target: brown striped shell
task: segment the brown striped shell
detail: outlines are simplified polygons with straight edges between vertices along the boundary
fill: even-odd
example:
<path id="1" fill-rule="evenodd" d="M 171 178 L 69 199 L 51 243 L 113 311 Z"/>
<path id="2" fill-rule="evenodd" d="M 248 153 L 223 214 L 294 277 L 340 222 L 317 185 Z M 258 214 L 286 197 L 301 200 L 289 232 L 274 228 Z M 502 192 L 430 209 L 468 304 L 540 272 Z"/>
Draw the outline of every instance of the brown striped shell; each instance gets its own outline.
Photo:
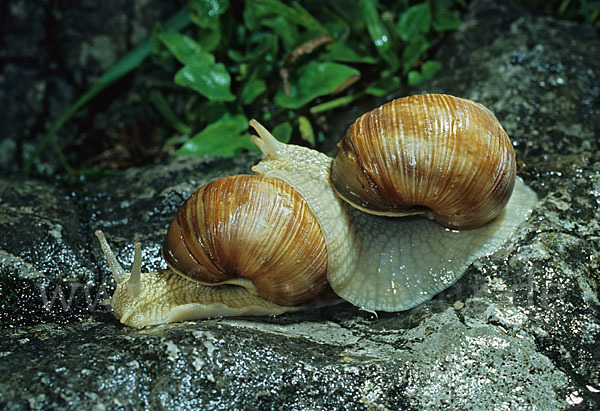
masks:
<path id="1" fill-rule="evenodd" d="M 327 253 L 325 242 L 320 226 L 305 200 L 287 183 L 282 180 L 251 175 L 239 175 L 219 179 L 204 185 L 185 202 L 172 221 L 163 244 L 163 253 L 168 265 L 175 271 L 193 280 L 207 284 L 232 283 L 245 286 L 265 299 L 283 305 L 291 306 L 303 303 L 321 292 L 326 285 Z"/>
<path id="2" fill-rule="evenodd" d="M 411 96 L 392 101 L 359 117 L 348 130 L 332 165 L 331 177 L 334 187 L 340 196 L 359 209 L 375 214 L 389 215 L 428 214 L 444 226 L 455 229 L 471 228 L 481 226 L 495 218 L 502 210 L 510 198 L 515 183 L 516 169 L 515 153 L 509 138 L 493 114 L 482 105 L 469 100 L 447 95 L 428 94 Z"/>

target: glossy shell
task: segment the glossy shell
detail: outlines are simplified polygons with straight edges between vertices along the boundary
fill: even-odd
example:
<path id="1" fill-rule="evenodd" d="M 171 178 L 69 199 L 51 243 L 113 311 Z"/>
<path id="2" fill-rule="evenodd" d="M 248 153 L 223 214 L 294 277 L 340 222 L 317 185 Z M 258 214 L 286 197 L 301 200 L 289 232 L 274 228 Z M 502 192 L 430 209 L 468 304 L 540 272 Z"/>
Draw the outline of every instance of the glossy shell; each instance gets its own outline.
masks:
<path id="1" fill-rule="evenodd" d="M 435 220 L 449 228 L 461 229 L 481 226 L 495 218 L 507 203 L 513 190 L 516 173 L 515 152 L 507 135 L 493 114 L 486 107 L 472 101 L 447 95 L 429 94 L 411 96 L 395 100 L 361 116 L 348 130 L 332 165 L 331 179 L 338 194 L 355 207 L 371 213 L 386 215 L 430 214 Z"/>
<path id="2" fill-rule="evenodd" d="M 319 225 L 307 203 L 290 185 L 278 179 L 244 175 L 218 179 L 200 188 L 186 201 L 172 221 L 163 245 L 163 253 L 168 265 L 175 271 L 193 280 L 208 284 L 215 283 L 235 283 L 239 278 L 251 281 L 256 293 L 267 300 L 283 305 L 291 306 L 303 303 L 321 292 L 326 285 L 327 253 L 325 242 Z"/>

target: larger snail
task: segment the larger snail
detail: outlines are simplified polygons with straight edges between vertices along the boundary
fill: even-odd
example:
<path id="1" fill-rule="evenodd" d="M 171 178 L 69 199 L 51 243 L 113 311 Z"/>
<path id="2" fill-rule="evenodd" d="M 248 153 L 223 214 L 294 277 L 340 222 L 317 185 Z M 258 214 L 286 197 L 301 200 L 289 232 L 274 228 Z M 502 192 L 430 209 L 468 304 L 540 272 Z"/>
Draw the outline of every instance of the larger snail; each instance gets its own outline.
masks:
<path id="1" fill-rule="evenodd" d="M 479 103 L 451 96 L 431 94 L 399 98 L 361 116 L 349 129 L 334 160 L 311 149 L 280 143 L 254 119 L 250 123 L 260 137 L 252 137 L 266 157 L 251 169 L 257 174 L 221 178 L 200 188 L 183 205 L 171 223 L 163 245 L 163 254 L 169 269 L 141 274 L 140 244 L 136 244 L 132 271 L 127 274 L 117 261 L 101 231 L 96 232 L 118 286 L 108 302 L 122 323 L 135 327 L 185 320 L 234 315 L 273 315 L 325 303 L 330 299 L 322 294 L 330 286 L 337 296 L 368 311 L 399 311 L 412 308 L 453 284 L 474 260 L 499 249 L 529 215 L 537 197 L 516 174 L 515 154 L 510 140 L 492 113 Z"/>

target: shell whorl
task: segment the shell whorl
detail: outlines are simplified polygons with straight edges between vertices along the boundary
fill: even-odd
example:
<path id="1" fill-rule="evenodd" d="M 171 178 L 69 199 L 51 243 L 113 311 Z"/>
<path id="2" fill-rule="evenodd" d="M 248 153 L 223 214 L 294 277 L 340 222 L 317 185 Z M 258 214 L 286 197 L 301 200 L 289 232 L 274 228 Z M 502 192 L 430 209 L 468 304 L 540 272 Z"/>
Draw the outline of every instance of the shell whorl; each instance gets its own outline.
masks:
<path id="1" fill-rule="evenodd" d="M 363 115 L 349 128 L 333 163 L 331 177 L 336 191 L 347 201 L 363 211 L 383 215 L 432 214 L 436 221 L 450 228 L 461 229 L 481 226 L 495 218 L 508 202 L 513 189 L 516 173 L 515 153 L 509 138 L 493 114 L 486 107 L 472 101 L 447 95 L 430 94 L 411 96 L 395 100 Z"/>
<path id="2" fill-rule="evenodd" d="M 327 250 L 320 226 L 305 200 L 287 183 L 279 179 L 248 175 L 239 175 L 215 180 L 203 186 L 186 201 L 172 221 L 163 245 L 163 253 L 168 265 L 175 271 L 192 280 L 207 284 L 239 284 L 252 289 L 263 298 L 281 305 L 298 305 L 320 293 L 326 285 L 327 259 Z"/>

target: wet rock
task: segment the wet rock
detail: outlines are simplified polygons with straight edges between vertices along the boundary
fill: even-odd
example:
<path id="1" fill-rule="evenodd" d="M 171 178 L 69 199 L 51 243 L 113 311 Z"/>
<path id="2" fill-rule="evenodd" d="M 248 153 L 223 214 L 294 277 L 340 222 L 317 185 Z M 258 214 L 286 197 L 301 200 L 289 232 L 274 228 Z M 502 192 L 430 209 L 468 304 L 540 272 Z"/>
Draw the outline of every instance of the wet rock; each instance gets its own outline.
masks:
<path id="1" fill-rule="evenodd" d="M 134 330 L 120 325 L 110 314 L 99 311 L 68 319 L 18 328 L 15 323 L 0 329 L 0 367 L 6 374 L 0 381 L 0 405 L 4 408 L 160 408 L 421 409 L 565 409 L 572 406 L 596 410 L 600 405 L 600 286 L 600 169 L 598 80 L 600 41 L 591 28 L 534 15 L 507 2 L 478 1 L 471 4 L 462 29 L 447 40 L 438 52 L 445 70 L 417 92 L 447 92 L 480 101 L 492 109 L 513 139 L 520 163 L 519 172 L 540 197 L 533 214 L 504 249 L 477 261 L 453 287 L 410 311 L 373 316 L 347 304 L 274 318 L 220 319 Z M 144 242 L 144 271 L 163 266 L 157 252 L 169 219 L 186 196 L 205 181 L 221 175 L 246 172 L 257 157 L 250 155 L 233 161 L 173 159 L 159 166 L 136 169 L 86 185 L 85 193 L 75 196 L 31 180 L 31 201 L 15 188 L 1 196 L 0 215 L 24 221 L 26 207 L 33 207 L 31 223 L 25 231 L 34 235 L 3 239 L 1 250 L 27 262 L 26 269 L 35 273 L 45 271 L 79 281 L 78 272 L 43 262 L 45 255 L 70 246 L 83 252 L 80 264 L 88 266 L 99 285 L 112 282 L 92 232 L 103 228 L 125 267 L 131 265 L 134 239 Z M 53 229 L 45 221 L 61 225 L 61 242 L 51 248 L 43 247 Z M 3 273 L 21 272 L 20 263 L 3 260 Z M 3 284 L 3 293 L 17 286 L 13 274 Z M 0 308 L 5 318 L 20 313 L 4 304 Z M 27 254 L 27 250 L 40 250 L 37 255 Z"/>
<path id="2" fill-rule="evenodd" d="M 472 4 L 470 18 L 448 43 L 444 44 L 437 57 L 444 62 L 444 67 L 454 71 L 451 76 L 439 76 L 425 86 L 427 92 L 442 91 L 476 100 L 489 107 L 501 121 L 514 143 L 518 158 L 524 160 L 550 154 L 576 154 L 586 151 L 592 153 L 600 151 L 600 142 L 594 136 L 600 135 L 600 60 L 596 57 L 600 51 L 597 34 L 590 28 L 546 17 L 535 17 L 509 2 L 502 2 L 493 6 L 486 2 L 479 1 Z M 484 25 L 488 30 L 479 30 Z"/>
<path id="3" fill-rule="evenodd" d="M 373 321 L 354 316 L 341 320 L 335 308 L 316 315 L 290 315 L 287 321 L 246 319 L 208 320 L 193 326 L 178 324 L 139 331 L 104 322 L 93 321 L 57 328 L 46 325 L 37 326 L 26 332 L 19 330 L 0 330 L 0 364 L 10 366 L 36 356 L 40 359 L 37 367 L 13 373 L 0 385 L 5 407 L 18 408 L 29 406 L 35 408 L 75 407 L 104 409 L 114 407 L 244 409 L 248 408 L 377 409 L 436 409 L 441 407 L 490 409 L 500 404 L 512 409 L 536 407 L 555 410 L 564 404 L 557 391 L 567 386 L 567 378 L 549 359 L 538 352 L 530 335 L 509 335 L 498 327 L 473 318 L 462 321 L 451 307 L 433 315 L 411 330 L 396 323 L 397 316 L 387 318 L 385 329 L 372 327 Z M 15 341 L 16 346 L 9 346 L 6 341 Z M 25 394 L 21 387 L 28 386 Z"/>
<path id="4" fill-rule="evenodd" d="M 40 181 L 17 177 L 0 178 L 0 323 L 13 326 L 52 321 L 64 322 L 78 318 L 95 310 L 99 302 L 97 297 L 103 289 L 96 262 L 92 257 L 89 244 L 81 225 L 73 194 Z"/>

